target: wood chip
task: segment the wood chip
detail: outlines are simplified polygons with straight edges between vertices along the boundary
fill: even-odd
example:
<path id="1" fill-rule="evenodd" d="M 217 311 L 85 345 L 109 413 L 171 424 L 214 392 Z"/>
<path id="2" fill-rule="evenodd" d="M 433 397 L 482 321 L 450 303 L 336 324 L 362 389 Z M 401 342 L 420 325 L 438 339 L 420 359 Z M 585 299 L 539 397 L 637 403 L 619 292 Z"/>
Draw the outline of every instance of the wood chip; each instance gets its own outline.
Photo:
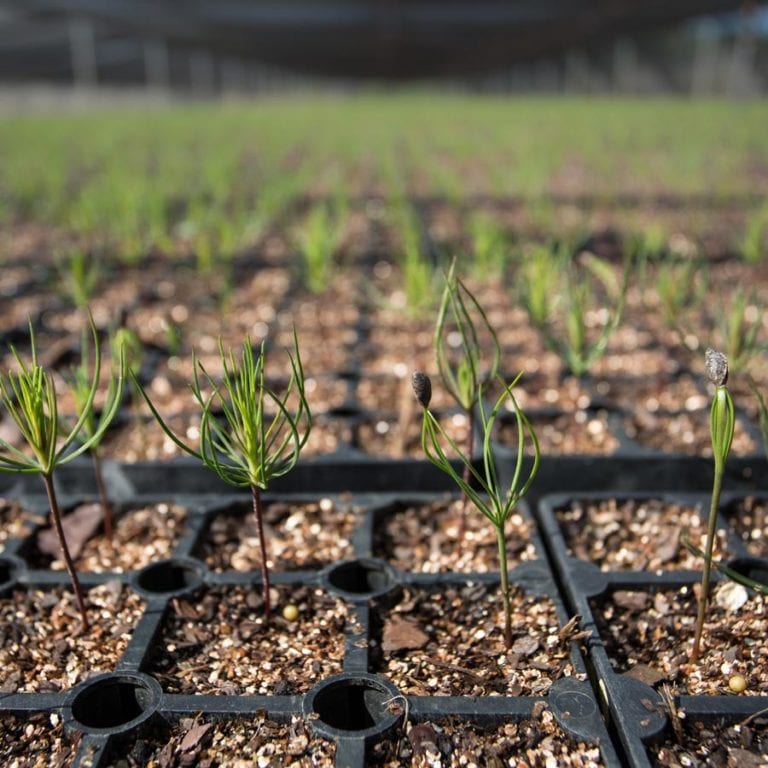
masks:
<path id="1" fill-rule="evenodd" d="M 97 503 L 80 504 L 73 511 L 62 518 L 62 525 L 71 556 L 76 559 L 81 553 L 86 542 L 94 535 L 101 525 L 103 514 L 101 504 Z M 57 558 L 61 552 L 58 536 L 52 526 L 41 530 L 37 536 L 37 545 L 39 550 L 45 554 Z"/>
<path id="2" fill-rule="evenodd" d="M 669 527 L 671 526 L 663 526 L 656 544 L 655 552 L 660 563 L 668 563 L 677 557 L 680 547 L 680 542 L 681 530 L 679 526 Z"/>
<path id="3" fill-rule="evenodd" d="M 437 753 L 438 734 L 430 723 L 423 723 L 414 726 L 410 730 L 408 737 L 414 752 L 414 757 L 424 757 L 428 752 Z"/>
<path id="4" fill-rule="evenodd" d="M 428 643 L 429 637 L 417 624 L 409 620 L 394 615 L 385 622 L 383 634 L 382 647 L 384 651 L 391 652 L 412 649 L 421 649 Z"/>
<path id="5" fill-rule="evenodd" d="M 513 644 L 511 649 L 513 653 L 524 657 L 529 656 L 536 652 L 540 646 L 539 640 L 529 635 L 526 635 L 516 640 Z"/>
<path id="6" fill-rule="evenodd" d="M 647 664 L 637 664 L 625 673 L 627 677 L 631 677 L 640 681 L 650 686 L 654 686 L 660 682 L 666 679 L 665 675 L 659 670 Z"/>
<path id="7" fill-rule="evenodd" d="M 620 590 L 613 593 L 613 600 L 615 604 L 623 608 L 635 611 L 642 611 L 649 605 L 650 599 L 650 595 L 645 592 L 628 591 Z"/>
<path id="8" fill-rule="evenodd" d="M 201 724 L 195 725 L 188 730 L 180 743 L 179 748 L 182 752 L 188 751 L 193 749 L 202 741 L 213 726 L 212 723 L 203 723 Z"/>

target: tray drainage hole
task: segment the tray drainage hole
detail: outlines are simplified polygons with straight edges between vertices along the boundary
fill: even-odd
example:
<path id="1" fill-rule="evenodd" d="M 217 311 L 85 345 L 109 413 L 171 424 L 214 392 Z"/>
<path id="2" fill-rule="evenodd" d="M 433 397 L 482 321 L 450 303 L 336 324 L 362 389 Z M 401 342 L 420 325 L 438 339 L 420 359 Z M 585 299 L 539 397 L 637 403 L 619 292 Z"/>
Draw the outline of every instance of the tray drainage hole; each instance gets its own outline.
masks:
<path id="1" fill-rule="evenodd" d="M 71 704 L 71 713 L 74 724 L 83 730 L 94 731 L 109 731 L 116 733 L 128 730 L 152 715 L 158 706 L 160 695 L 159 685 L 153 680 L 149 682 L 142 677 L 106 675 L 87 683 L 75 696 Z"/>
<path id="2" fill-rule="evenodd" d="M 392 718 L 388 710 L 388 702 L 391 698 L 391 693 L 367 680 L 348 679 L 335 682 L 317 693 L 314 699 L 314 710 L 325 725 L 337 730 L 358 732 L 368 730 L 384 723 L 388 726 Z"/>
<path id="3" fill-rule="evenodd" d="M 340 592 L 358 596 L 369 596 L 380 595 L 389 590 L 395 583 L 394 575 L 384 562 L 373 559 L 360 559 L 346 562 L 333 566 L 327 573 L 326 578 L 330 587 Z"/>
<path id="4" fill-rule="evenodd" d="M 736 558 L 729 563 L 729 567 L 741 575 L 759 583 L 768 584 L 768 561 L 763 559 L 748 557 Z"/>
<path id="5" fill-rule="evenodd" d="M 137 574 L 135 584 L 140 591 L 149 594 L 159 594 L 180 593 L 193 590 L 203 582 L 200 568 L 190 563 L 171 560 L 166 560 L 145 567 Z"/>

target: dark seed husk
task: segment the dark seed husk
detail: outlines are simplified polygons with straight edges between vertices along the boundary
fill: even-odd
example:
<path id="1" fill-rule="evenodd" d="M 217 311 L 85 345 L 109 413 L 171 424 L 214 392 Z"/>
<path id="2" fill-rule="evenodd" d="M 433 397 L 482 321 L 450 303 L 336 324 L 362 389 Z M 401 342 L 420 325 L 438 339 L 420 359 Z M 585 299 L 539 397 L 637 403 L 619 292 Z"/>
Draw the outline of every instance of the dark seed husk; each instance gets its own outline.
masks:
<path id="1" fill-rule="evenodd" d="M 427 408 L 431 400 L 432 390 L 430 377 L 422 372 L 417 371 L 412 374 L 412 387 L 417 400 L 423 408 Z"/>

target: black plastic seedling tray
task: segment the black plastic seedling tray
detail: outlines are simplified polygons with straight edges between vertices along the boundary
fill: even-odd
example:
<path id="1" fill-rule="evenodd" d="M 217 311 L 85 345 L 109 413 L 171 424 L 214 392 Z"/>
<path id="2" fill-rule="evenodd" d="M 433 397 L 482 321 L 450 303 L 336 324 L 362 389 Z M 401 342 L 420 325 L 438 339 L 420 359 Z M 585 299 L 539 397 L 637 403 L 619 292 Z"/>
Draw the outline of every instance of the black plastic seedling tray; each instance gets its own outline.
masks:
<path id="1" fill-rule="evenodd" d="M 617 670 L 610 658 L 596 618 L 595 608 L 616 590 L 650 592 L 667 588 L 695 587 L 701 580 L 701 572 L 695 570 L 637 571 L 603 570 L 593 563 L 572 556 L 556 513 L 573 502 L 615 498 L 619 501 L 630 499 L 654 499 L 696 507 L 705 521 L 709 506 L 709 496 L 692 494 L 668 494 L 647 492 L 642 494 L 584 493 L 553 494 L 541 498 L 537 510 L 540 528 L 551 558 L 566 603 L 571 612 L 582 617 L 581 627 L 591 633 L 586 642 L 589 666 L 604 708 L 617 733 L 625 755 L 631 765 L 646 768 L 652 764 L 647 748 L 671 735 L 673 728 L 669 708 L 656 688 Z M 686 722 L 733 724 L 763 716 L 768 712 L 768 696 L 724 695 L 681 695 L 674 697 L 675 710 L 683 712 Z M 722 500 L 718 527 L 727 531 L 727 545 L 732 556 L 727 563 L 734 569 L 763 581 L 768 570 L 768 560 L 752 557 L 722 512 L 739 497 L 728 493 Z M 723 577 L 713 571 L 713 584 Z"/>
<path id="2" fill-rule="evenodd" d="M 498 573 L 412 573 L 399 571 L 373 553 L 375 524 L 400 502 L 419 502 L 436 499 L 444 492 L 435 474 L 415 492 L 343 494 L 345 503 L 352 502 L 361 509 L 352 536 L 353 558 L 318 569 L 272 573 L 273 585 L 314 586 L 345 602 L 347 610 L 342 673 L 314 681 L 305 695 L 227 695 L 168 693 L 147 670 L 173 600 L 192 597 L 210 588 L 248 587 L 260 591 L 260 574 L 254 571 L 213 571 L 193 555 L 213 516 L 235 504 L 249 504 L 249 497 L 223 490 L 205 470 L 172 464 L 153 468 L 111 465 L 108 479 L 120 509 L 156 502 L 176 503 L 188 509 L 185 527 L 170 557 L 133 572 L 80 573 L 86 588 L 117 580 L 145 599 L 144 609 L 115 668 L 55 693 L 17 692 L 0 696 L 0 712 L 23 717 L 40 712 L 61 714 L 68 730 L 81 735 L 74 766 L 109 766 L 127 738 L 151 728 L 158 719 L 170 722 L 199 713 L 213 720 L 265 716 L 278 722 L 297 716 L 305 717 L 318 737 L 336 742 L 335 765 L 350 768 L 366 766 L 366 754 L 372 743 L 397 733 L 406 714 L 410 721 L 495 723 L 530 719 L 538 702 L 545 701 L 563 731 L 570 738 L 598 745 L 604 766 L 621 766 L 598 706 L 598 701 L 586 677 L 586 665 L 574 641 L 568 653 L 575 675 L 556 680 L 545 696 L 403 696 L 385 675 L 371 673 L 372 615 L 387 596 L 404 588 L 440 590 L 451 585 L 498 583 Z M 3 594 L 13 589 L 68 585 L 64 571 L 30 569 L 25 562 L 26 539 L 7 540 L 0 564 Z M 510 579 L 528 594 L 551 598 L 562 626 L 569 619 L 536 531 L 532 540 L 538 557 L 515 568 Z M 94 498 L 90 474 L 77 467 L 59 475 L 64 509 Z M 18 499 L 25 509 L 44 516 L 47 504 L 33 478 L 24 478 L 4 490 L 5 498 Z M 321 491 L 269 494 L 264 502 L 317 500 L 331 481 L 354 476 L 359 467 L 329 469 Z M 418 487 L 420 470 L 409 464 L 412 474 L 400 475 L 401 486 Z M 370 476 L 382 484 L 391 470 L 378 477 L 371 467 Z M 408 703 L 398 709 L 392 702 Z M 293 482 L 307 479 L 296 474 Z"/>

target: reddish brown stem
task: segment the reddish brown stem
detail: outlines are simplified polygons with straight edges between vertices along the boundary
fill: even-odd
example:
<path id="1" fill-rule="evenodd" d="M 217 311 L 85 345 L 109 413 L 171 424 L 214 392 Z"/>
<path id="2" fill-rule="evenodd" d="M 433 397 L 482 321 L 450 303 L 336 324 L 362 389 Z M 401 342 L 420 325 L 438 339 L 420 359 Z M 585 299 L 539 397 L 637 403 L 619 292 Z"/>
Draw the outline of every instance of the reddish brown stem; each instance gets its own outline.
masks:
<path id="1" fill-rule="evenodd" d="M 260 489 L 256 486 L 251 486 L 254 513 L 256 520 L 259 540 L 264 606 L 264 613 L 266 618 L 269 618 L 271 609 L 270 600 L 270 586 L 265 537 L 263 527 L 263 519 L 261 495 Z"/>
<path id="2" fill-rule="evenodd" d="M 107 496 L 106 489 L 101 468 L 101 461 L 96 449 L 91 452 L 94 468 L 95 477 L 103 513 L 103 525 L 105 537 L 112 543 L 114 529 L 112 508 Z"/>
<path id="3" fill-rule="evenodd" d="M 81 617 L 83 630 L 87 631 L 89 626 L 82 589 L 66 540 L 61 518 L 61 514 L 54 487 L 52 474 L 48 473 L 42 475 L 48 497 L 51 514 L 57 534 L 67 570 L 70 577 Z"/>

